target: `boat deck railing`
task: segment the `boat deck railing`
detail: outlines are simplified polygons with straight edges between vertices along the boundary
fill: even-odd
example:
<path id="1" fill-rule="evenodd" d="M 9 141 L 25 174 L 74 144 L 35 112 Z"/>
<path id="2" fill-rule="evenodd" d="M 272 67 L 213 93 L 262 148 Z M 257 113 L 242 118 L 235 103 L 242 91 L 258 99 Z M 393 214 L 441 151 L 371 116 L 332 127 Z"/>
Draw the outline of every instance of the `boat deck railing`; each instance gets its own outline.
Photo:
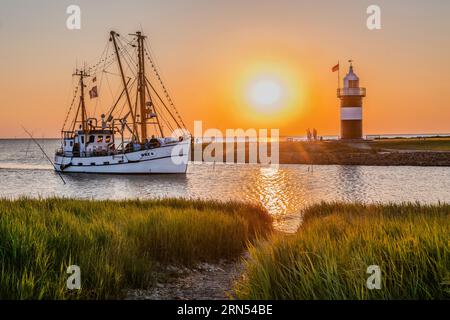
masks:
<path id="1" fill-rule="evenodd" d="M 160 144 L 155 144 L 149 143 L 145 145 L 144 144 L 134 145 L 130 143 L 124 145 L 121 143 L 117 149 L 101 150 L 96 150 L 89 152 L 80 152 L 78 151 L 66 152 L 61 148 L 56 149 L 55 154 L 59 156 L 74 157 L 92 157 L 107 156 L 111 156 L 125 154 L 133 152 L 149 150 L 159 148 L 163 145 Z M 178 142 L 167 142 L 164 146 L 175 144 Z M 184 140 L 180 140 L 180 142 Z"/>

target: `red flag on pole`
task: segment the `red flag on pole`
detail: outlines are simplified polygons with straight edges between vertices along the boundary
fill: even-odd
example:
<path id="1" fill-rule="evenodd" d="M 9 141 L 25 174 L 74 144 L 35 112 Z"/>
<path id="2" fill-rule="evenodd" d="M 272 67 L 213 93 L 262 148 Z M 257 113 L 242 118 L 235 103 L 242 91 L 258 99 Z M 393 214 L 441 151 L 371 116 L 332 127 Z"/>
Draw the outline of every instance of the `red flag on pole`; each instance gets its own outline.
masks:
<path id="1" fill-rule="evenodd" d="M 339 71 L 339 63 L 332 68 L 332 72 L 333 72 Z"/>

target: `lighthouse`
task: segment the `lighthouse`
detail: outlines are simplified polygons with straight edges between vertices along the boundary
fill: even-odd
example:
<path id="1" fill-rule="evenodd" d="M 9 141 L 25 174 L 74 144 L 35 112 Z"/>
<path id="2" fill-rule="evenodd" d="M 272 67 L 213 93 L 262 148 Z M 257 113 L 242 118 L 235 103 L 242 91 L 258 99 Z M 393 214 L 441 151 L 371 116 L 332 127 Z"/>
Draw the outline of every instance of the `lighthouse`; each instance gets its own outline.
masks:
<path id="1" fill-rule="evenodd" d="M 362 111 L 363 99 L 366 95 L 366 89 L 359 86 L 359 78 L 354 72 L 352 62 L 350 59 L 350 64 L 349 71 L 343 81 L 343 88 L 337 88 L 337 95 L 340 100 L 340 109 L 341 131 L 341 139 L 363 139 L 362 118 Z"/>

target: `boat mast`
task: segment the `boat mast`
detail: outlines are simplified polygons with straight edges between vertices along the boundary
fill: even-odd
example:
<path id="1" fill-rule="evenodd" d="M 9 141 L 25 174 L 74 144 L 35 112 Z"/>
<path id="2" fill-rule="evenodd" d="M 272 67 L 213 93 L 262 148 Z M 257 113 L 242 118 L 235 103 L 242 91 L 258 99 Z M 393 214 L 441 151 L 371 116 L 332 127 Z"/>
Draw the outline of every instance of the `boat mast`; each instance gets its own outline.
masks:
<path id="1" fill-rule="evenodd" d="M 76 76 L 80 77 L 79 81 L 80 89 L 80 97 L 81 115 L 82 129 L 85 134 L 88 131 L 87 120 L 87 115 L 84 96 L 84 86 L 85 88 L 84 82 L 84 78 L 90 76 L 83 70 L 78 70 L 78 68 L 74 74 L 72 75 Z"/>
<path id="2" fill-rule="evenodd" d="M 124 88 L 132 119 L 133 123 L 133 132 L 132 134 L 135 139 L 136 137 L 136 141 L 140 141 L 136 130 L 136 121 L 132 106 L 127 84 L 123 70 L 122 64 L 116 40 L 117 33 L 113 31 L 110 32 L 112 42 L 113 42 L 114 47 L 117 59 Z"/>
<path id="3" fill-rule="evenodd" d="M 148 79 L 146 78 L 145 71 L 145 51 L 144 41 L 146 37 L 140 32 L 138 31 L 134 34 L 129 34 L 137 37 L 138 63 L 138 90 L 140 110 L 141 139 L 141 142 L 143 142 L 148 138 L 147 125 L 149 124 L 147 116 L 148 116 L 147 101 L 146 92 L 148 92 L 148 98 L 150 106 L 152 105 L 152 98 L 148 89 L 147 84 Z M 157 124 L 161 135 L 161 137 L 165 137 L 158 117 L 156 114 L 156 121 L 152 124 Z"/>
<path id="4" fill-rule="evenodd" d="M 139 70 L 138 71 L 138 88 L 140 99 L 140 114 L 141 134 L 141 138 L 143 143 L 147 138 L 147 114 L 146 105 L 145 78 L 144 49 L 143 42 L 145 37 L 138 31 L 136 34 L 138 41 L 138 61 L 139 59 L 138 66 Z"/>

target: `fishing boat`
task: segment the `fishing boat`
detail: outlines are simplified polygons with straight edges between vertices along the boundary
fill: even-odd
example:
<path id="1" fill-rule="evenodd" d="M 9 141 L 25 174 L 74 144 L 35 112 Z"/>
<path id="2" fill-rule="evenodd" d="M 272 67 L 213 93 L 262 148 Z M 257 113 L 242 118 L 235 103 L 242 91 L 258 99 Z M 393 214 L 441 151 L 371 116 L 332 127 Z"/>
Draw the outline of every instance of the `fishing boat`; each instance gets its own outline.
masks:
<path id="1" fill-rule="evenodd" d="M 168 92 L 156 64 L 145 36 L 140 31 L 123 37 L 116 32 L 111 31 L 107 45 L 100 59 L 89 67 L 85 65 L 82 69 L 77 68 L 73 74 L 77 79 L 74 95 L 61 132 L 61 147 L 56 151 L 54 165 L 56 171 L 64 173 L 144 174 L 163 173 L 186 173 L 191 149 L 191 137 Z M 101 107 L 100 102 L 109 101 L 106 105 L 108 111 L 98 116 L 94 115 Z M 103 89 L 106 83 L 109 87 L 110 97 L 99 99 L 107 89 Z M 117 86 L 117 97 L 113 93 L 114 82 Z M 87 89 L 89 93 L 89 108 L 85 94 Z"/>

